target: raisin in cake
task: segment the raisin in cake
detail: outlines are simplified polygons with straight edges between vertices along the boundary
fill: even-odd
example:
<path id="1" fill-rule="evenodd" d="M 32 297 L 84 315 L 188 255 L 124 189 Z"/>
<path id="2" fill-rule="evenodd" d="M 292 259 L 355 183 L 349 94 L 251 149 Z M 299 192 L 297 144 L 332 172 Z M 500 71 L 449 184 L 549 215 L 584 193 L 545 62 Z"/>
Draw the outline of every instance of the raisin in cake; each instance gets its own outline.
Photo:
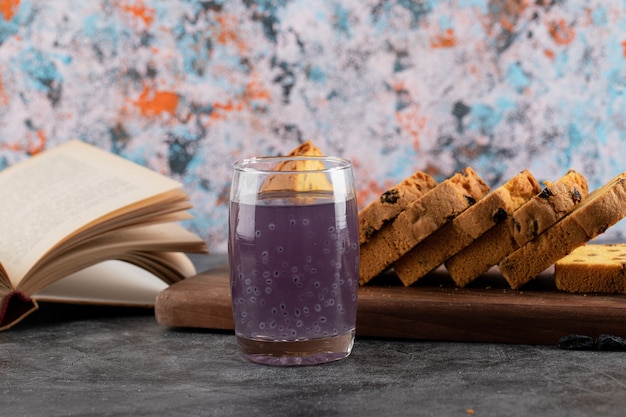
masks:
<path id="1" fill-rule="evenodd" d="M 358 218 L 359 222 L 360 244 L 365 242 L 386 223 L 392 220 L 411 203 L 436 186 L 435 180 L 429 175 L 418 170 L 412 175 L 383 193 L 381 196 L 359 211 Z"/>
<path id="2" fill-rule="evenodd" d="M 616 177 L 600 188 L 596 190 L 572 212 L 554 225 L 520 248 L 503 259 L 498 265 L 501 272 L 513 289 L 517 289 L 575 249 L 601 234 L 626 216 L 626 171 Z"/>
<path id="3" fill-rule="evenodd" d="M 445 180 L 416 200 L 403 211 L 391 222 L 387 223 L 377 232 L 372 235 L 369 241 L 361 245 L 360 266 L 360 283 L 364 284 L 385 270 L 394 262 L 411 249 L 418 243 L 486 195 L 490 191 L 489 187 L 477 174 L 474 170 L 469 167 Z"/>
<path id="4" fill-rule="evenodd" d="M 542 190 L 540 185 L 529 171 L 525 170 L 518 174 L 473 205 L 418 244 L 396 262 L 393 266 L 396 273 L 405 286 L 409 286 L 440 265 L 447 259 L 471 243 L 492 227 L 509 217 L 517 209 Z"/>
<path id="5" fill-rule="evenodd" d="M 626 293 L 626 243 L 618 244 L 589 244 L 576 248 L 569 254 L 556 262 L 554 275 L 556 287 L 560 290 L 576 293 Z"/>
<path id="6" fill-rule="evenodd" d="M 469 245 L 447 260 L 445 264 L 448 271 L 457 286 L 465 286 L 497 264 L 505 257 L 547 229 L 570 212 L 587 197 L 588 191 L 587 181 L 583 175 L 571 169 L 556 182 L 546 182 L 546 187 L 537 195 L 514 212 L 512 216 L 492 228 Z"/>
<path id="7" fill-rule="evenodd" d="M 523 206 L 517 211 L 513 217 L 513 237 L 519 247 L 523 245 L 537 236 L 548 228 L 570 211 L 585 198 L 588 193 L 588 186 L 585 177 L 571 169 L 565 176 L 555 183 L 546 182 L 546 186 L 541 193 L 535 199 L 533 204 Z"/>

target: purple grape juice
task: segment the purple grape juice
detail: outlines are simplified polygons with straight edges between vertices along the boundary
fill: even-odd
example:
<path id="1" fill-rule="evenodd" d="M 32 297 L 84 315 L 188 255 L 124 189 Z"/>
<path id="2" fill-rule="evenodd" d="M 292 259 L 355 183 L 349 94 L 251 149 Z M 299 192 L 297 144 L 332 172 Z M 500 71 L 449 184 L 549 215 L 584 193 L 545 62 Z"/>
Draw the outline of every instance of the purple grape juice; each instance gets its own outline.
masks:
<path id="1" fill-rule="evenodd" d="M 235 326 L 238 342 L 244 354 L 255 355 L 267 355 L 268 345 L 276 345 L 276 352 L 285 350 L 284 344 L 291 344 L 290 349 L 296 351 L 294 357 L 326 355 L 328 360 L 338 359 L 350 353 L 355 330 L 359 264 L 358 228 L 356 199 L 336 203 L 331 197 L 318 196 L 296 204 L 289 198 L 273 199 L 270 206 L 263 199 L 251 204 L 232 202 L 230 215 L 229 257 Z"/>

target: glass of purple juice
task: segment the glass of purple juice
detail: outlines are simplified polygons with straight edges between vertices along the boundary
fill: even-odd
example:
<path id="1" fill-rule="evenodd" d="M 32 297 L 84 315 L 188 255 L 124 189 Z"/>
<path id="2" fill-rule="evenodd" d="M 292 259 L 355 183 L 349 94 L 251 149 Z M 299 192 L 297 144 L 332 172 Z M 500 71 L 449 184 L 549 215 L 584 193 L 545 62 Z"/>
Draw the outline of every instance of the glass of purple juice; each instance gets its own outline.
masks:
<path id="1" fill-rule="evenodd" d="M 289 157 L 247 158 L 235 163 L 230 200 L 228 249 L 233 312 L 237 342 L 242 356 L 253 362 L 275 365 L 311 365 L 343 359 L 351 353 L 355 337 L 359 262 L 357 204 L 351 162 L 345 159 L 332 157 Z"/>

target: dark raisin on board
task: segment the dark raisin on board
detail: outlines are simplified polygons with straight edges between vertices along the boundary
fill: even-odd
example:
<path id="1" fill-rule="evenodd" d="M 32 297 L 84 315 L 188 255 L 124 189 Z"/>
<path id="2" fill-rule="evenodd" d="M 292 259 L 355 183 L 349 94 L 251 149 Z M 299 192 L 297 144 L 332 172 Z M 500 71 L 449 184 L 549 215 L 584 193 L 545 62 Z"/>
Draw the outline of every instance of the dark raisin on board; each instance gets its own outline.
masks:
<path id="1" fill-rule="evenodd" d="M 571 334 L 559 339 L 557 346 L 558 348 L 568 350 L 589 350 L 612 351 L 626 351 L 626 339 L 615 335 L 604 334 L 599 335 L 595 340 L 591 337 L 585 335 Z"/>
<path id="2" fill-rule="evenodd" d="M 595 340 L 591 337 L 583 335 L 571 334 L 560 338 L 558 342 L 557 347 L 561 349 L 572 350 L 595 350 Z"/>
<path id="3" fill-rule="evenodd" d="M 626 339 L 615 335 L 601 334 L 603 335 L 599 335 L 596 341 L 596 345 L 598 350 L 611 351 L 626 351 Z"/>

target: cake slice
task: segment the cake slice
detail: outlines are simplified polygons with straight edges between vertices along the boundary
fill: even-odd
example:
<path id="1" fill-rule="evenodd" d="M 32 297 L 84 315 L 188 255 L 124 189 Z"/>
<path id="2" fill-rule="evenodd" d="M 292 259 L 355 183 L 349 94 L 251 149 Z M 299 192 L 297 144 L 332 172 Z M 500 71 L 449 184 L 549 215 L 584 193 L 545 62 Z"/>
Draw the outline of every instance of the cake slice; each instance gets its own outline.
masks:
<path id="1" fill-rule="evenodd" d="M 596 190 L 572 212 L 541 234 L 503 259 L 498 265 L 501 272 L 513 289 L 518 289 L 533 278 L 578 247 L 603 233 L 610 227 L 626 216 L 626 171 L 616 177 L 600 188 Z"/>
<path id="2" fill-rule="evenodd" d="M 547 229 L 570 212 L 587 197 L 588 191 L 587 181 L 583 175 L 571 169 L 556 182 L 546 182 L 546 187 L 529 201 L 514 212 L 512 216 L 497 224 L 469 245 L 447 260 L 445 265 L 455 284 L 462 287 L 468 284 L 497 264 L 505 257 Z"/>
<path id="3" fill-rule="evenodd" d="M 477 278 L 490 270 L 493 266 L 498 264 L 505 256 L 519 248 L 512 237 L 512 218 L 507 218 L 489 230 L 469 245 L 445 261 L 445 266 L 451 278 L 457 286 L 463 287 L 469 284 Z"/>
<path id="4" fill-rule="evenodd" d="M 261 188 L 261 192 L 280 191 L 288 190 L 291 191 L 304 191 L 323 190 L 330 191 L 333 189 L 325 173 L 317 172 L 298 173 L 298 171 L 310 171 L 323 170 L 325 166 L 322 161 L 304 160 L 295 160 L 280 162 L 274 169 L 274 171 L 293 171 L 293 174 L 269 176 L 265 181 Z M 310 141 L 307 141 L 292 150 L 287 156 L 323 156 L 323 152 Z"/>
<path id="5" fill-rule="evenodd" d="M 574 293 L 626 293 L 626 243 L 617 244 L 589 244 L 576 248 L 569 254 L 556 262 L 554 276 L 557 289 Z"/>
<path id="6" fill-rule="evenodd" d="M 292 150 L 287 156 L 324 156 L 324 155 L 320 148 L 316 146 L 313 142 L 309 140 L 303 143 Z"/>
<path id="7" fill-rule="evenodd" d="M 568 213 L 588 195 L 588 186 L 585 177 L 574 170 L 570 170 L 556 183 L 546 182 L 546 186 L 541 193 L 534 200 L 532 204 L 522 206 L 513 216 L 513 237 L 517 245 L 521 247 L 557 222 L 561 218 Z"/>
<path id="8" fill-rule="evenodd" d="M 364 284 L 382 272 L 403 255 L 436 230 L 482 198 L 489 192 L 489 187 L 477 174 L 474 170 L 469 167 L 445 180 L 416 200 L 403 211 L 391 222 L 387 223 L 366 242 L 361 246 L 360 263 L 360 284 Z"/>
<path id="9" fill-rule="evenodd" d="M 450 257 L 471 243 L 492 227 L 509 217 L 517 209 L 541 191 L 540 185 L 528 170 L 524 170 L 499 187 L 463 212 L 425 239 L 394 263 L 394 270 L 404 285 L 409 286 L 440 265 Z"/>
<path id="10" fill-rule="evenodd" d="M 418 170 L 412 175 L 383 193 L 381 196 L 359 211 L 358 218 L 359 222 L 360 244 L 365 242 L 386 223 L 392 220 L 411 203 L 436 186 L 436 181 L 429 175 Z"/>

